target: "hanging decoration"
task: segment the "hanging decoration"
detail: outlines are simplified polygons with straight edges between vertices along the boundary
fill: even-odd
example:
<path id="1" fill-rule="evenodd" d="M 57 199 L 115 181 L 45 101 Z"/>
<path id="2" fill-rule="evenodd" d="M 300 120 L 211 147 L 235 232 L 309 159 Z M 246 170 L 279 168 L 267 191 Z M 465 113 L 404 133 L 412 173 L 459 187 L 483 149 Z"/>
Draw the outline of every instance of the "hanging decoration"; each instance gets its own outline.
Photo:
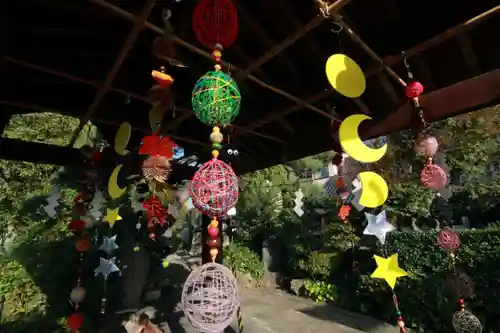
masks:
<path id="1" fill-rule="evenodd" d="M 377 266 L 376 270 L 372 273 L 371 277 L 385 280 L 392 290 L 393 304 L 395 308 L 397 317 L 397 324 L 401 333 L 406 333 L 405 323 L 401 312 L 399 308 L 399 301 L 394 291 L 395 286 L 397 278 L 404 277 L 408 275 L 404 270 L 399 267 L 398 258 L 398 254 L 394 254 L 388 258 L 386 258 L 375 255 L 374 256 Z"/>
<path id="2" fill-rule="evenodd" d="M 379 213 L 380 214 L 375 215 L 365 212 L 366 220 L 367 218 L 368 223 L 363 232 L 364 235 L 372 235 L 378 238 L 378 239 L 383 246 L 385 243 L 387 233 L 394 231 L 395 227 L 391 224 L 387 222 L 386 211 L 384 210 Z"/>
<path id="3" fill-rule="evenodd" d="M 78 270 L 76 282 L 76 286 L 71 291 L 69 297 L 74 310 L 72 314 L 67 317 L 66 325 L 74 333 L 76 333 L 82 326 L 84 322 L 84 317 L 80 310 L 80 306 L 86 295 L 86 291 L 82 284 L 81 276 L 84 258 L 84 254 L 90 250 L 92 243 L 91 238 L 85 229 L 94 225 L 87 225 L 82 219 L 87 215 L 90 206 L 93 201 L 93 193 L 97 192 L 95 184 L 89 176 L 94 168 L 100 152 L 96 150 L 87 156 L 84 153 L 84 157 L 91 157 L 86 159 L 85 163 L 90 169 L 83 173 L 82 186 L 79 194 L 74 199 L 73 216 L 67 228 L 73 232 L 75 239 L 75 248 L 78 254 L 79 260 Z M 93 150 L 89 147 L 85 146 L 81 148 L 82 153 L 86 150 Z"/>
<path id="4" fill-rule="evenodd" d="M 119 155 L 124 155 L 125 153 L 126 148 L 130 139 L 131 133 L 131 125 L 127 122 L 123 122 L 120 126 L 117 132 L 115 137 L 114 148 L 115 152 Z"/>
<path id="5" fill-rule="evenodd" d="M 240 108 L 241 98 L 239 89 L 235 81 L 228 75 L 221 71 L 221 67 L 217 60 L 220 59 L 220 50 L 216 49 L 213 54 L 215 53 L 214 59 L 216 60 L 215 71 L 209 71 L 198 80 L 195 85 L 192 92 L 192 103 L 193 111 L 200 121 L 211 126 L 225 126 L 231 123 L 237 117 Z"/>
<path id="6" fill-rule="evenodd" d="M 55 218 L 57 214 L 56 208 L 59 206 L 60 192 L 60 191 L 59 187 L 55 186 L 54 186 L 49 193 L 46 199 L 47 203 L 47 205 L 43 206 L 43 209 L 47 215 L 51 218 Z"/>
<path id="7" fill-rule="evenodd" d="M 356 62 L 348 56 L 339 53 L 330 56 L 326 63 L 326 67 L 325 70 L 328 80 L 334 89 L 339 93 L 349 98 L 358 98 L 363 94 L 366 88 L 366 79 L 364 73 Z"/>
<path id="8" fill-rule="evenodd" d="M 198 40 L 208 48 L 214 47 L 214 45 L 218 44 L 227 49 L 236 39 L 238 32 L 238 20 L 237 11 L 231 0 L 201 0 L 198 4 L 194 11 L 192 20 L 193 24 L 193 29 Z"/>
<path id="9" fill-rule="evenodd" d="M 206 263 L 190 273 L 183 286 L 181 302 L 185 315 L 193 326 L 202 332 L 211 333 L 221 333 L 233 320 L 239 307 L 239 299 L 238 284 L 231 270 L 221 264 L 213 263 Z"/>
<path id="10" fill-rule="evenodd" d="M 482 325 L 479 319 L 473 314 L 470 311 L 466 310 L 464 298 L 473 296 L 474 292 L 472 282 L 468 276 L 458 268 L 455 252 L 461 245 L 459 235 L 453 230 L 447 227 L 438 231 L 437 242 L 440 248 L 448 253 L 452 271 L 448 279 L 450 286 L 457 295 L 458 299 L 459 310 L 455 312 L 452 318 L 452 323 L 454 328 L 457 333 L 482 333 Z"/>
<path id="11" fill-rule="evenodd" d="M 304 195 L 301 189 L 298 189 L 295 193 L 295 199 L 294 201 L 295 205 L 293 209 L 296 214 L 300 217 L 304 214 L 303 205 L 303 201 Z"/>

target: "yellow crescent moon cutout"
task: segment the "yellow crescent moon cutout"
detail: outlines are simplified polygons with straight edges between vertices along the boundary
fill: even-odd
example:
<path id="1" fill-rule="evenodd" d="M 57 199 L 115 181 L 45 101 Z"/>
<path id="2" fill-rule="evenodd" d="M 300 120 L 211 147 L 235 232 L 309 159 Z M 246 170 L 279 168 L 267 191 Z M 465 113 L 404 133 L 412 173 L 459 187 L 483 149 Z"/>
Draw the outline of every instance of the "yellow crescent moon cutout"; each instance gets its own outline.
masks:
<path id="1" fill-rule="evenodd" d="M 116 166 L 109 178 L 108 185 L 108 191 L 109 195 L 112 199 L 116 199 L 120 197 L 125 193 L 126 189 L 126 187 L 124 188 L 120 188 L 117 182 L 118 175 L 123 165 L 121 164 L 117 166 Z"/>
<path id="2" fill-rule="evenodd" d="M 336 91 L 345 96 L 351 98 L 356 98 L 361 96 L 364 92 L 366 88 L 366 79 L 364 73 L 356 62 L 344 54 L 335 54 L 330 56 L 326 63 L 325 71 L 329 82 Z"/>
<path id="3" fill-rule="evenodd" d="M 361 195 L 359 200 L 359 204 L 366 207 L 371 208 L 375 208 L 380 206 L 385 203 L 388 197 L 388 186 L 385 180 L 378 174 L 370 171 L 365 171 L 367 172 L 362 172 L 358 175 L 361 182 Z"/>
<path id="4" fill-rule="evenodd" d="M 361 114 L 354 114 L 344 119 L 341 124 L 339 130 L 339 141 L 344 151 L 352 158 L 363 163 L 372 163 L 381 159 L 387 151 L 387 144 L 377 149 L 373 149 L 365 145 L 359 136 L 358 129 L 360 123 L 365 120 L 371 119 L 371 117 Z"/>
<path id="5" fill-rule="evenodd" d="M 124 155 L 123 154 L 130 139 L 131 133 L 131 125 L 127 122 L 123 122 L 120 126 L 115 136 L 114 148 L 117 154 L 122 155 Z"/>

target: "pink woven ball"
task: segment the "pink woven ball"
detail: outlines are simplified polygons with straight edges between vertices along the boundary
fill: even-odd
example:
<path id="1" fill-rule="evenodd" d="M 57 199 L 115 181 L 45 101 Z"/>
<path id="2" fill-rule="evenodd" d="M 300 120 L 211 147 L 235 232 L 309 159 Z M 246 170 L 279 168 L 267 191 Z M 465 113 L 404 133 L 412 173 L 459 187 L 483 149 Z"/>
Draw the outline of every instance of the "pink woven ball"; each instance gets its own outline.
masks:
<path id="1" fill-rule="evenodd" d="M 438 190 L 442 188 L 446 185 L 447 181 L 447 176 L 445 171 L 440 167 L 434 164 L 429 164 L 424 167 L 421 173 L 420 177 L 422 185 L 431 189 Z"/>
<path id="2" fill-rule="evenodd" d="M 225 215 L 227 211 L 235 206 L 238 199 L 238 180 L 233 170 L 229 165 L 222 161 L 217 159 L 212 159 L 201 166 L 194 175 L 189 185 L 189 193 L 192 200 L 193 206 L 206 215 L 219 217 Z"/>
<path id="3" fill-rule="evenodd" d="M 438 149 L 439 145 L 437 139 L 434 137 L 429 135 L 425 135 L 423 136 L 419 136 L 416 141 L 414 149 L 417 154 L 422 156 L 431 157 L 435 155 Z"/>
<path id="4" fill-rule="evenodd" d="M 405 93 L 408 98 L 416 98 L 422 95 L 424 90 L 424 88 L 422 84 L 420 82 L 416 81 L 413 81 L 408 83 L 405 89 Z"/>
<path id="5" fill-rule="evenodd" d="M 461 244 L 460 239 L 458 235 L 454 230 L 447 228 L 439 231 L 437 237 L 437 242 L 441 249 L 448 251 L 453 251 L 457 250 L 460 246 Z"/>

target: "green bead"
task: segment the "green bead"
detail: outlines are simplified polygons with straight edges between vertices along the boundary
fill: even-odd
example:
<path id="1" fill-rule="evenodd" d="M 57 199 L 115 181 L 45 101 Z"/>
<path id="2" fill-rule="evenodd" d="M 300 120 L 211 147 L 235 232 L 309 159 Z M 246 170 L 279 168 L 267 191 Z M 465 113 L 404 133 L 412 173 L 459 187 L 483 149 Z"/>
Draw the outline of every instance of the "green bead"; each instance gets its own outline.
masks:
<path id="1" fill-rule="evenodd" d="M 219 143 L 213 143 L 212 146 L 213 149 L 220 150 L 222 147 L 223 146 Z"/>
<path id="2" fill-rule="evenodd" d="M 200 121 L 208 125 L 215 126 L 223 126 L 230 123 L 235 119 L 239 112 L 241 101 L 241 97 L 239 89 L 235 81 L 228 75 L 221 71 L 209 71 L 198 80 L 193 89 L 192 94 L 192 105 L 193 111 Z"/>
<path id="3" fill-rule="evenodd" d="M 400 316 L 402 315 L 401 311 L 397 310 L 396 313 L 399 317 Z"/>

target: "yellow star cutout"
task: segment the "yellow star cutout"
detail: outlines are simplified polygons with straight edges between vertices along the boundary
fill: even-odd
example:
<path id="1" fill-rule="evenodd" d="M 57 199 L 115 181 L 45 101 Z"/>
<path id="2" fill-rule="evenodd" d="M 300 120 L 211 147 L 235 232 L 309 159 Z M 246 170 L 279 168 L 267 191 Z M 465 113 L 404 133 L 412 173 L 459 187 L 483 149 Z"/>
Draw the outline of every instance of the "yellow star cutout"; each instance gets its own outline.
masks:
<path id="1" fill-rule="evenodd" d="M 119 214 L 119 209 L 118 207 L 114 209 L 111 209 L 107 208 L 106 211 L 106 215 L 103 220 L 106 222 L 108 222 L 110 227 L 112 228 L 115 222 L 121 220 L 122 220 L 122 218 Z"/>
<path id="2" fill-rule="evenodd" d="M 394 254 L 388 258 L 385 258 L 375 255 L 374 256 L 377 266 L 376 270 L 372 273 L 371 278 L 380 278 L 385 280 L 393 290 L 395 285 L 397 277 L 401 277 L 408 276 L 407 272 L 400 268 L 398 262 L 398 254 Z"/>

